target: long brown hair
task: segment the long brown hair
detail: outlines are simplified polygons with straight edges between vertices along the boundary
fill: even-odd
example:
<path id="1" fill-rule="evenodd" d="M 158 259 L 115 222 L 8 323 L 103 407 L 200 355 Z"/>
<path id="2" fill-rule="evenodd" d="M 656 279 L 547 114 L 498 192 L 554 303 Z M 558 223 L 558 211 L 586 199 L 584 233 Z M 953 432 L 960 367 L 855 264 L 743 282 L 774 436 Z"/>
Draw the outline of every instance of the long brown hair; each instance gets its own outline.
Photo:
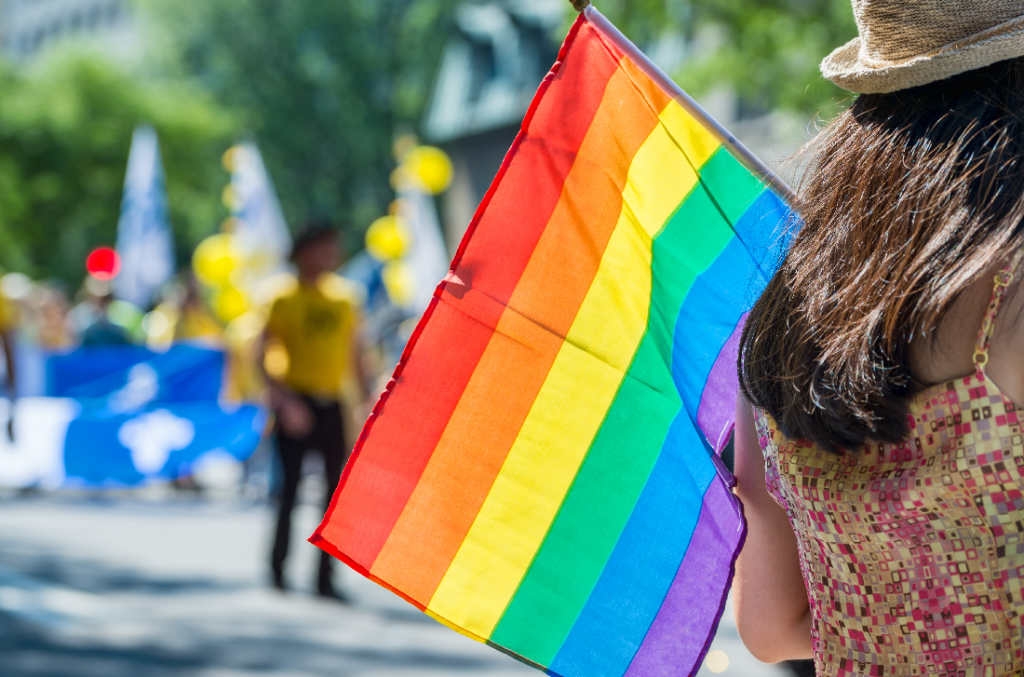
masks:
<path id="1" fill-rule="evenodd" d="M 802 224 L 782 264 L 749 316 L 741 341 L 740 384 L 749 401 L 771 414 L 787 437 L 807 439 L 832 452 L 858 448 L 867 442 L 899 442 L 908 436 L 908 399 L 917 386 L 909 366 L 909 346 L 916 337 L 934 339 L 935 329 L 956 298 L 985 271 L 1024 243 L 1024 59 L 1014 59 L 921 87 L 889 94 L 861 95 L 820 137 L 812 150 L 815 159 L 800 186 Z"/>

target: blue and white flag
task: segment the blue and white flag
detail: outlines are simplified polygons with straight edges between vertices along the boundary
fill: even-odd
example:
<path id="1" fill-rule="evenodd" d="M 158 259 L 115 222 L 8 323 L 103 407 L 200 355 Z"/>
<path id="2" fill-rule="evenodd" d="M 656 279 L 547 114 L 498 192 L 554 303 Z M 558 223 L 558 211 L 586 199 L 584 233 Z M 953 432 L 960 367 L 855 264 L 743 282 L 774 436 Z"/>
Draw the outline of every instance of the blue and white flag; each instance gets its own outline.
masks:
<path id="1" fill-rule="evenodd" d="M 205 464 L 245 460 L 254 452 L 266 423 L 266 411 L 255 405 L 226 404 L 218 400 L 224 366 L 224 355 L 219 351 L 178 344 L 162 354 L 135 346 L 97 347 L 51 356 L 47 364 L 47 397 L 19 398 L 15 411 L 15 443 L 0 435 L 0 486 L 57 488 L 63 486 L 130 486 L 193 474 Z M 7 400 L 0 400 L 0 420 L 6 420 Z"/>
<path id="2" fill-rule="evenodd" d="M 154 130 L 147 126 L 139 126 L 134 131 L 129 156 L 117 234 L 116 250 L 121 259 L 122 269 L 113 282 L 114 291 L 118 298 L 129 302 L 140 308 L 149 307 L 156 290 L 171 279 L 175 271 L 174 245 L 168 210 L 164 174 L 157 136 Z"/>
<path id="3" fill-rule="evenodd" d="M 231 173 L 232 215 L 236 220 L 234 228 L 234 240 L 246 259 L 248 269 L 259 278 L 282 270 L 290 252 L 292 240 L 272 182 L 264 164 L 260 151 L 254 142 L 248 141 L 233 147 L 229 152 L 229 162 Z"/>
<path id="4" fill-rule="evenodd" d="M 449 267 L 449 258 L 441 230 L 433 197 L 423 190 L 410 186 L 398 191 L 398 215 L 408 225 L 412 238 L 412 244 L 404 259 L 410 267 L 415 279 L 415 294 L 410 300 L 409 309 L 419 314 L 424 312 L 429 304 L 438 283 L 447 275 Z"/>

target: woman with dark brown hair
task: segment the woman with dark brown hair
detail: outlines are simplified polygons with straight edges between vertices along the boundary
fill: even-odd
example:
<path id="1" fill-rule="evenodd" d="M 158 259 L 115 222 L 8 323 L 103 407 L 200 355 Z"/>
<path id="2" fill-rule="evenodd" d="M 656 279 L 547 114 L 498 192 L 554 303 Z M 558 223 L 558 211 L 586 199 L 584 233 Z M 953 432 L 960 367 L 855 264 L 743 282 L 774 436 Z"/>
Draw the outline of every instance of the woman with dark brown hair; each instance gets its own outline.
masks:
<path id="1" fill-rule="evenodd" d="M 742 340 L 736 436 L 736 476 L 750 531 L 736 569 L 735 600 L 740 634 L 753 654 L 764 661 L 814 657 L 818 675 L 1004 675 L 1024 673 L 1024 440 L 1017 403 L 1024 405 L 1024 294 L 1020 294 L 1024 249 L 1024 1 L 853 0 L 861 37 L 830 55 L 821 67 L 825 76 L 861 96 L 818 138 L 801 191 L 803 224 L 779 270 L 749 317 Z"/>

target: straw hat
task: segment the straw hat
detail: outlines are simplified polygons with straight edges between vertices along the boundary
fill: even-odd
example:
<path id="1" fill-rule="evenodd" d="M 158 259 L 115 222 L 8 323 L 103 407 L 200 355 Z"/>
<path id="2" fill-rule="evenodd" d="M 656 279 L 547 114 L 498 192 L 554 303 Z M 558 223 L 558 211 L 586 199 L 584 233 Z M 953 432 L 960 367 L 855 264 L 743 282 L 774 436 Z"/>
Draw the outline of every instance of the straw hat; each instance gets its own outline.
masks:
<path id="1" fill-rule="evenodd" d="M 831 54 L 821 63 L 822 74 L 844 89 L 861 93 L 885 93 L 923 85 L 1003 60 L 1024 56 L 1024 0 L 853 0 L 853 8 L 860 36 Z"/>

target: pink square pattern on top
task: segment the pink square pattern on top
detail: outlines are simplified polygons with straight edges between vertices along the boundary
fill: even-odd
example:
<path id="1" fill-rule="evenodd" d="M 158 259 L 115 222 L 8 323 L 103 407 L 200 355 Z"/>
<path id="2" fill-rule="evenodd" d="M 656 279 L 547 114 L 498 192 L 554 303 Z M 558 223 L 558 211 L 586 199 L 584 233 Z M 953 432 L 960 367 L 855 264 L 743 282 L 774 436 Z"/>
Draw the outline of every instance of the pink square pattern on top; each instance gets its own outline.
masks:
<path id="1" fill-rule="evenodd" d="M 1024 446 L 1018 410 L 991 382 L 974 375 L 920 392 L 912 404 L 912 438 L 900 445 L 868 445 L 860 453 L 835 456 L 809 443 L 783 437 L 769 416 L 758 413 L 758 428 L 765 449 L 768 489 L 786 511 L 795 530 L 814 621 L 813 635 L 818 675 L 953 675 L 994 677 L 1024 672 L 1021 623 L 1024 570 Z"/>
<path id="2" fill-rule="evenodd" d="M 808 441 L 787 438 L 767 413 L 757 410 L 756 423 L 765 460 L 767 489 L 786 512 L 796 534 L 802 571 L 813 619 L 812 639 L 818 675 L 999 677 L 1024 674 L 1024 440 L 1019 409 L 984 372 L 998 304 L 1020 261 L 1020 255 L 999 274 L 978 340 L 975 374 L 921 390 L 910 400 L 910 435 L 900 444 L 870 444 L 842 455 L 831 454 Z"/>

